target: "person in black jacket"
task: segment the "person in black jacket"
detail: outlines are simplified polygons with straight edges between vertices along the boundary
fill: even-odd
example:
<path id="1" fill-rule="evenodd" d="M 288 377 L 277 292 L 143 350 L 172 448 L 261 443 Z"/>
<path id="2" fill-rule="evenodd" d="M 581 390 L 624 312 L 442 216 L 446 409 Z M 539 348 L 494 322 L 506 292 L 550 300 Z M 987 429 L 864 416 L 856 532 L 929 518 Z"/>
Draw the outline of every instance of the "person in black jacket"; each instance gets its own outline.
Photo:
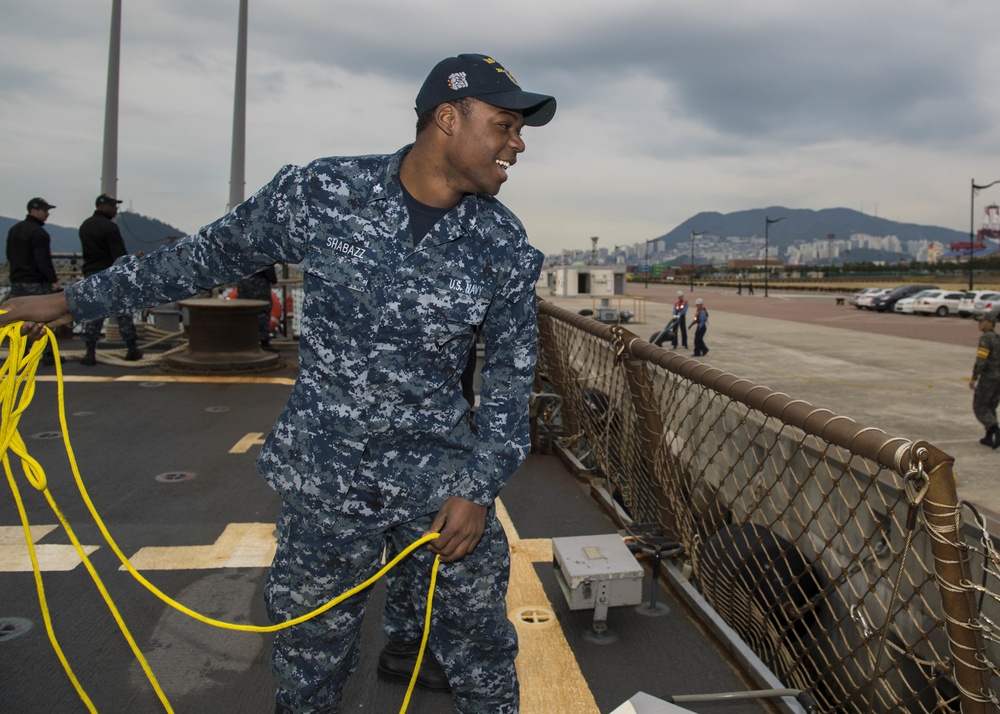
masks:
<path id="1" fill-rule="evenodd" d="M 123 238 L 117 226 L 113 221 L 118 211 L 118 204 L 123 202 L 105 193 L 96 198 L 94 214 L 81 224 L 79 232 L 83 253 L 83 273 L 85 277 L 99 272 L 111 266 L 116 259 L 127 254 Z M 124 359 L 130 361 L 140 360 L 143 353 L 138 349 L 136 329 L 131 315 L 126 313 L 116 317 L 122 339 L 126 341 L 127 351 Z M 83 338 L 86 345 L 86 352 L 80 364 L 91 366 L 96 364 L 96 347 L 105 320 L 86 321 L 83 328 Z"/>
<path id="2" fill-rule="evenodd" d="M 270 344 L 271 329 L 270 322 L 271 318 L 272 298 L 271 286 L 277 283 L 277 275 L 274 265 L 264 269 L 237 282 L 236 287 L 238 298 L 266 301 L 267 305 L 261 308 L 258 313 L 258 331 L 261 350 L 277 353 L 278 349 Z"/>
<path id="3" fill-rule="evenodd" d="M 38 197 L 30 199 L 27 205 L 28 214 L 24 220 L 11 227 L 8 233 L 6 251 L 10 271 L 9 275 L 11 287 L 9 297 L 33 295 L 47 295 L 60 290 L 51 255 L 51 239 L 44 226 L 49 216 L 50 211 L 57 207 Z M 50 345 L 42 356 L 42 363 L 46 365 L 54 365 L 54 353 Z"/>

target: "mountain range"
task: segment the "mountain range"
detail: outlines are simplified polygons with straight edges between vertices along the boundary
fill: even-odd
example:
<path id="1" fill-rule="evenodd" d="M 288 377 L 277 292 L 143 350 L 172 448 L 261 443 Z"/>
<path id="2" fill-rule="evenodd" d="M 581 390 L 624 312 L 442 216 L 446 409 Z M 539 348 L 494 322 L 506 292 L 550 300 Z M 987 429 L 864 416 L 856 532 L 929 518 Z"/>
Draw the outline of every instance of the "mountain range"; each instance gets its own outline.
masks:
<path id="1" fill-rule="evenodd" d="M 951 242 L 968 241 L 968 234 L 960 231 L 934 226 L 898 222 L 845 208 L 835 208 L 818 210 L 804 209 L 791 209 L 779 206 L 747 210 L 725 214 L 714 212 L 701 212 L 689 218 L 672 230 L 654 239 L 664 241 L 668 247 L 680 248 L 690 243 L 692 232 L 713 235 L 723 238 L 737 236 L 742 237 L 765 236 L 765 218 L 772 221 L 768 229 L 768 239 L 771 246 L 784 247 L 826 239 L 830 233 L 838 239 L 846 239 L 855 234 L 866 234 L 874 236 L 896 235 L 905 245 L 906 241 L 937 241 L 947 246 Z M 773 221 L 780 218 L 784 219 L 779 224 Z"/>
<path id="2" fill-rule="evenodd" d="M 127 251 L 133 254 L 150 252 L 166 244 L 169 239 L 183 237 L 186 233 L 159 220 L 128 211 L 119 211 L 116 221 L 125 242 Z M 51 238 L 51 250 L 52 254 L 63 253 L 79 253 L 81 249 L 77 226 L 72 228 L 57 225 L 49 221 L 45 227 Z M 6 242 L 6 235 L 10 227 L 21 220 L 0 216 L 0 234 Z"/>
<path id="3" fill-rule="evenodd" d="M 772 207 L 727 213 L 703 212 L 696 214 L 673 229 L 651 240 L 664 241 L 668 248 L 682 248 L 690 243 L 692 232 L 714 235 L 721 238 L 764 236 L 765 218 L 784 218 L 780 223 L 772 223 L 768 230 L 769 242 L 773 249 L 825 239 L 832 233 L 838 239 L 845 239 L 857 233 L 879 236 L 896 235 L 904 244 L 908 241 L 937 241 L 945 245 L 968 240 L 968 233 L 941 227 L 897 222 L 845 208 L 815 210 Z M 117 222 L 130 253 L 149 252 L 167 243 L 169 239 L 185 236 L 185 232 L 157 219 L 126 211 L 118 213 Z M 56 225 L 50 222 L 45 226 L 52 238 L 52 253 L 79 253 L 80 247 L 77 229 Z M 9 227 L 20 220 L 0 216 L 0 236 L 5 236 Z"/>

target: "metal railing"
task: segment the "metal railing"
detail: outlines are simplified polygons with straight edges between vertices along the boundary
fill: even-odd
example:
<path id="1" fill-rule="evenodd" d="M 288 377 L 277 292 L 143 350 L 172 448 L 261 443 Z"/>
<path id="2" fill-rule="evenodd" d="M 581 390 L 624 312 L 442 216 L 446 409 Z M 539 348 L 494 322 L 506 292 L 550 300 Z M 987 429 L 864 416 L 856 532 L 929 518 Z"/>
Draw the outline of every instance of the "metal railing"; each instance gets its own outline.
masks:
<path id="1" fill-rule="evenodd" d="M 634 529 L 641 541 L 654 525 L 662 537 L 682 546 L 681 566 L 698 592 L 782 682 L 809 691 L 824 712 L 991 712 L 997 710 L 998 662 L 1000 560 L 982 518 L 967 526 L 961 516 L 976 509 L 958 501 L 950 456 L 928 443 L 893 436 L 646 342 L 621 326 L 606 325 L 539 300 L 538 392 L 552 397 L 534 400 L 535 446 L 553 439 L 618 505 L 623 528 Z"/>

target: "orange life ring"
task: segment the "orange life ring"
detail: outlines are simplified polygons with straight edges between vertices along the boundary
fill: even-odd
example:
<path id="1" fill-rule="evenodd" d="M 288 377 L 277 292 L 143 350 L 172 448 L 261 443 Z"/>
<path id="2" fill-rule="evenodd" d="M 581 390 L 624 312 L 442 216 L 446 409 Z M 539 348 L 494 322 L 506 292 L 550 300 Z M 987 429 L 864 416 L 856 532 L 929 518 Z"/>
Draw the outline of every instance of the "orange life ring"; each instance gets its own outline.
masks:
<path id="1" fill-rule="evenodd" d="M 281 301 L 273 290 L 270 292 L 271 298 L 270 325 L 269 329 L 273 333 L 280 327 L 282 315 Z M 225 295 L 225 299 L 235 299 L 239 297 L 238 290 L 234 288 Z M 290 296 L 287 301 L 290 310 L 291 304 L 291 297 Z"/>

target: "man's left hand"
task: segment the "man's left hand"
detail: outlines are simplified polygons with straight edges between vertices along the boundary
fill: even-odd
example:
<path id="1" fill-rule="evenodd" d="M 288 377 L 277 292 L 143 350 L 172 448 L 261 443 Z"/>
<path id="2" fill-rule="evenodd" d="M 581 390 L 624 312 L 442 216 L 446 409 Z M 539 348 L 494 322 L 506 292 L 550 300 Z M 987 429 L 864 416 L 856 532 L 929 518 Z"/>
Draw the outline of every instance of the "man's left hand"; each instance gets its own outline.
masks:
<path id="1" fill-rule="evenodd" d="M 457 496 L 451 496 L 442 505 L 427 532 L 437 532 L 441 535 L 427 545 L 432 552 L 441 556 L 441 561 L 447 563 L 458 561 L 473 551 L 484 533 L 487 511 L 486 507 Z"/>

